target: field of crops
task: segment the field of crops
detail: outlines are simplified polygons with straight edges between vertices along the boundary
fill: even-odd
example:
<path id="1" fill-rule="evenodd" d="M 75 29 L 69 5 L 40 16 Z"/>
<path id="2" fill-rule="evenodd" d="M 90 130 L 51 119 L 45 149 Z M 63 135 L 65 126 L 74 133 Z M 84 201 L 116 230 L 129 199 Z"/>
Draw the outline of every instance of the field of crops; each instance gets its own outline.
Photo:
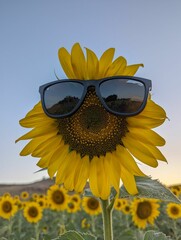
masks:
<path id="1" fill-rule="evenodd" d="M 63 188 L 53 184 L 48 190 L 46 194 L 42 194 L 34 193 L 30 195 L 28 192 L 21 192 L 21 194 L 13 196 L 8 192 L 3 194 L 0 198 L 0 240 L 31 240 L 70 239 L 66 234 L 70 234 L 75 230 L 80 234 L 76 239 L 99 240 L 103 239 L 102 219 L 100 201 L 92 196 L 82 196 L 74 193 L 68 194 Z M 136 198 L 131 199 L 121 198 L 117 198 L 114 203 L 113 212 L 113 224 L 114 240 L 143 240 L 146 232 L 160 232 L 163 239 L 181 240 L 181 207 L 178 203 L 164 202 L 156 199 Z M 177 197 L 181 197 L 181 186 L 172 186 L 171 190 Z M 149 237 L 146 239 L 155 239 Z"/>

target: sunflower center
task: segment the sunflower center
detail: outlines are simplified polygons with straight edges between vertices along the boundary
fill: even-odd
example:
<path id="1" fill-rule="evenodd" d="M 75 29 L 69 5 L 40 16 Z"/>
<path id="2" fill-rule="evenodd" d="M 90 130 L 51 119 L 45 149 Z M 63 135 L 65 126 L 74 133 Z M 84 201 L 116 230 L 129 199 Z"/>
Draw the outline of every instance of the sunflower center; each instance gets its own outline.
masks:
<path id="1" fill-rule="evenodd" d="M 87 207 L 92 210 L 95 210 L 99 208 L 99 204 L 98 200 L 94 199 L 95 198 L 90 198 L 87 203 Z"/>
<path id="2" fill-rule="evenodd" d="M 71 209 L 74 209 L 75 207 L 76 206 L 72 203 L 68 203 L 68 207 Z"/>
<path id="3" fill-rule="evenodd" d="M 61 119 L 57 119 L 58 123 L 59 132 L 63 137 L 64 142 L 70 146 L 70 150 L 75 150 L 83 156 L 88 155 L 91 159 L 95 156 L 105 155 L 108 151 L 109 152 L 116 150 L 116 146 L 119 144 L 123 145 L 121 138 L 128 132 L 126 118 L 114 115 L 108 112 L 102 105 L 94 90 L 89 89 L 83 103 L 77 112 L 70 117 Z"/>
<path id="4" fill-rule="evenodd" d="M 146 219 L 151 215 L 152 211 L 152 207 L 150 203 L 146 201 L 144 202 L 142 202 L 138 204 L 137 212 L 137 216 L 141 219 Z"/>
<path id="5" fill-rule="evenodd" d="M 72 200 L 75 202 L 79 202 L 78 198 L 76 197 L 72 197 Z"/>
<path id="6" fill-rule="evenodd" d="M 64 199 L 65 201 L 63 193 L 61 191 L 57 190 L 53 192 L 52 197 L 53 202 L 57 204 L 61 204 L 64 203 Z"/>
<path id="7" fill-rule="evenodd" d="M 3 212 L 7 213 L 11 212 L 12 208 L 12 204 L 10 202 L 6 201 L 2 204 L 2 208 Z"/>
<path id="8" fill-rule="evenodd" d="M 171 209 L 171 213 L 174 215 L 178 215 L 179 213 L 179 209 L 177 207 L 173 206 Z"/>
<path id="9" fill-rule="evenodd" d="M 126 205 L 124 209 L 125 209 L 125 212 L 129 213 L 130 211 L 130 206 Z"/>
<path id="10" fill-rule="evenodd" d="M 33 207 L 30 207 L 28 211 L 28 215 L 33 218 L 34 218 L 38 216 L 38 211 L 36 207 L 32 206 Z"/>
<path id="11" fill-rule="evenodd" d="M 121 207 L 121 202 L 117 202 L 116 208 L 117 206 L 118 208 Z"/>

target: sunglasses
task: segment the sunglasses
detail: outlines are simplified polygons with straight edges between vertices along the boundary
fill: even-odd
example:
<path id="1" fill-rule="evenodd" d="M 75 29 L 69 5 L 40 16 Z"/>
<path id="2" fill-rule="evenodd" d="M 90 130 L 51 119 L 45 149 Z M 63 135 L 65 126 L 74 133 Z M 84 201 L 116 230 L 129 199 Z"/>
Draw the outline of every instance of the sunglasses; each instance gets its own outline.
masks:
<path id="1" fill-rule="evenodd" d="M 151 80 L 146 79 L 137 77 L 123 76 L 115 76 L 97 80 L 77 80 L 71 79 L 59 80 L 48 83 L 40 86 L 39 91 L 41 96 L 42 106 L 44 111 L 46 115 L 52 118 L 62 118 L 70 116 L 78 110 L 82 104 L 88 90 L 94 88 L 95 92 L 105 109 L 109 112 L 116 115 L 121 116 L 127 117 L 136 115 L 140 113 L 144 108 L 147 102 L 148 94 L 151 89 Z"/>

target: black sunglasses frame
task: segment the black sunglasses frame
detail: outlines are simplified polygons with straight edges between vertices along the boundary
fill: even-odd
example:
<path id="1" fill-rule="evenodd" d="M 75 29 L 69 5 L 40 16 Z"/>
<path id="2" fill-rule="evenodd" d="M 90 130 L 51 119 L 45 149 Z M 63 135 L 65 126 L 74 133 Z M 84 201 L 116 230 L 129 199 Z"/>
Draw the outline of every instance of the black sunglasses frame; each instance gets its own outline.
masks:
<path id="1" fill-rule="evenodd" d="M 126 117 L 134 116 L 140 113 L 145 108 L 148 96 L 149 91 L 151 91 L 152 85 L 152 84 L 151 80 L 143 78 L 131 76 L 111 76 L 113 77 L 102 78 L 104 79 L 92 80 L 87 80 L 67 79 L 58 80 L 48 83 L 47 83 L 39 87 L 39 91 L 41 98 L 42 106 L 44 111 L 46 115 L 52 118 L 64 118 L 72 115 L 79 109 L 82 104 L 87 92 L 88 87 L 95 87 L 96 94 L 104 107 L 107 111 L 115 115 Z M 140 107 L 136 112 L 132 113 L 122 113 L 111 110 L 106 104 L 103 99 L 101 95 L 99 87 L 102 83 L 106 81 L 112 80 L 114 79 L 126 79 L 133 80 L 139 82 L 143 84 L 145 88 L 145 93 L 143 101 Z M 62 82 L 76 82 L 83 85 L 84 89 L 81 97 L 79 102 L 75 108 L 70 112 L 66 114 L 58 114 L 60 115 L 50 114 L 47 110 L 45 104 L 44 98 L 44 94 L 47 88 L 53 85 L 61 83 Z"/>

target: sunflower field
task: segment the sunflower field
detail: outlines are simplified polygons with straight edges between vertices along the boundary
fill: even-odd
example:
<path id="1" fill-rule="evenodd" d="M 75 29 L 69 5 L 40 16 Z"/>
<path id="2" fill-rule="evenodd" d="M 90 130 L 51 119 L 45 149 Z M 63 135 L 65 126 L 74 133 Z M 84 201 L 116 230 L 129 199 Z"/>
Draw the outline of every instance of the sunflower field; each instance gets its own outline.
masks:
<path id="1" fill-rule="evenodd" d="M 50 240 L 69 239 L 102 240 L 103 236 L 101 207 L 99 200 L 93 196 L 88 196 L 67 192 L 62 186 L 56 185 L 51 185 L 45 194 L 32 193 L 31 195 L 27 192 L 22 192 L 18 195 L 13 196 L 8 192 L 3 194 L 0 198 L 0 240 Z M 158 239 L 181 240 L 181 205 L 174 202 L 163 201 L 153 198 L 122 198 L 116 197 L 114 202 L 113 211 L 113 224 L 114 240 L 147 240 Z M 181 185 L 170 187 L 171 192 L 179 198 L 181 197 Z"/>

